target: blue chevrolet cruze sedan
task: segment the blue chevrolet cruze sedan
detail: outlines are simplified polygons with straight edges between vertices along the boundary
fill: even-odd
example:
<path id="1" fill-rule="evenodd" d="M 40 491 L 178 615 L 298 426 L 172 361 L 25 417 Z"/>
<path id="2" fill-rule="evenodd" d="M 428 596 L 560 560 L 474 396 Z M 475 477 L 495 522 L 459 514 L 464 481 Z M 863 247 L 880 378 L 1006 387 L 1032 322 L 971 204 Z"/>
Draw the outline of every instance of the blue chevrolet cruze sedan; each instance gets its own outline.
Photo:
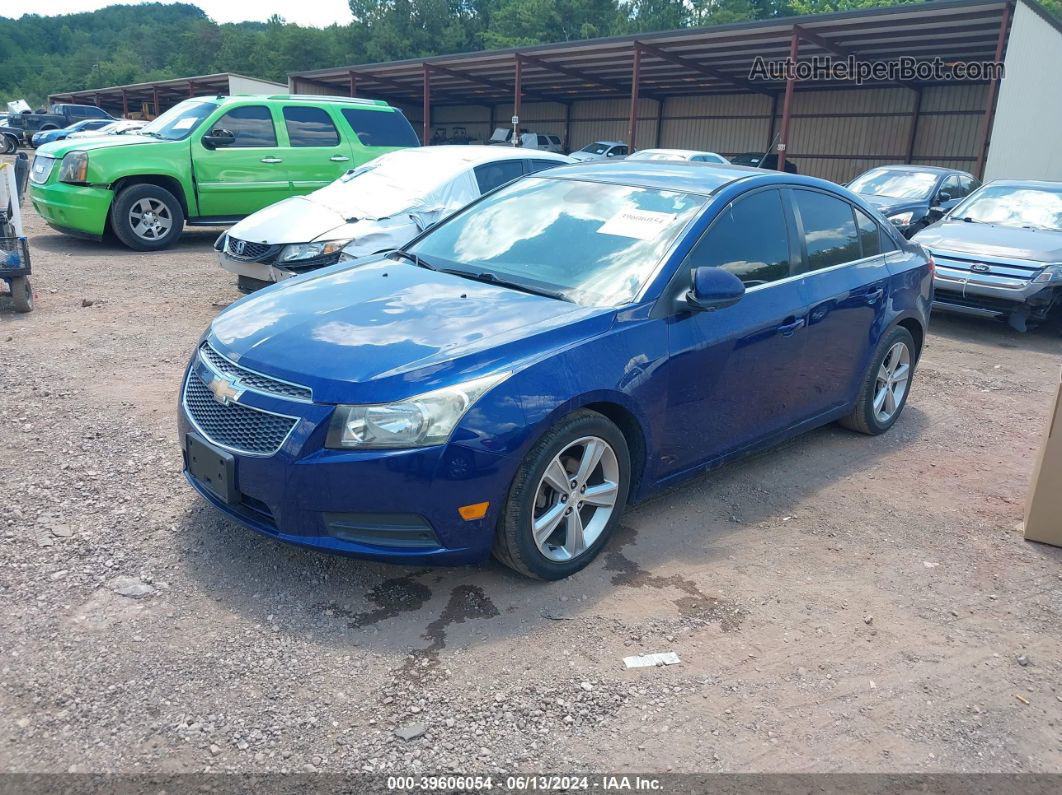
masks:
<path id="1" fill-rule="evenodd" d="M 871 435 L 889 430 L 902 412 L 925 336 L 931 303 L 932 260 L 855 195 L 824 180 L 735 166 L 633 161 L 561 167 L 517 180 L 466 207 L 395 252 L 347 262 L 269 287 L 230 306 L 214 320 L 191 359 L 181 391 L 179 424 L 187 479 L 202 496 L 233 519 L 265 535 L 311 548 L 398 563 L 467 563 L 491 555 L 528 576 L 558 580 L 584 567 L 606 544 L 626 505 L 697 472 L 832 421 Z"/>

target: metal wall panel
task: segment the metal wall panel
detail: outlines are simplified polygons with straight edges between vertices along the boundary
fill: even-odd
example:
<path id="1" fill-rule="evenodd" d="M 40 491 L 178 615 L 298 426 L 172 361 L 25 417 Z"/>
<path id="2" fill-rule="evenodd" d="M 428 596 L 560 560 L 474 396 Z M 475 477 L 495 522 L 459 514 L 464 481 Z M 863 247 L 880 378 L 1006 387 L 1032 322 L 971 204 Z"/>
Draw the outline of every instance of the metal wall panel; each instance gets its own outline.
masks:
<path id="1" fill-rule="evenodd" d="M 1027 5 L 1017 3 L 1005 61 L 1006 77 L 1002 80 L 991 133 L 985 172 L 985 180 L 1004 178 L 1062 180 L 1062 152 L 1056 144 L 1062 129 L 1062 82 L 1050 67 L 1062 58 L 1062 34 Z"/>

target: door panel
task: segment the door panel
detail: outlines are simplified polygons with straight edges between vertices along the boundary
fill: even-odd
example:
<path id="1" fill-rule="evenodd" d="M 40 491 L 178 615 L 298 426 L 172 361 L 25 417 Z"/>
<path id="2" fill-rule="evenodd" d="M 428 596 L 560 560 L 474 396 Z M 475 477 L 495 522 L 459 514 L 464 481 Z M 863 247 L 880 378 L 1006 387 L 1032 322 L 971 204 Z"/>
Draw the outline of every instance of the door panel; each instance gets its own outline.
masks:
<path id="1" fill-rule="evenodd" d="M 848 405 L 854 400 L 871 352 L 880 334 L 888 301 L 889 274 L 881 250 L 881 229 L 868 215 L 837 197 L 814 191 L 798 189 L 791 191 L 796 217 L 805 242 L 806 260 L 812 267 L 805 275 L 803 286 L 809 308 L 807 338 L 809 356 L 797 380 L 799 398 L 808 418 Z"/>
<path id="2" fill-rule="evenodd" d="M 693 250 L 676 278 L 685 282 L 669 286 L 667 296 L 681 295 L 688 286 L 693 267 L 720 267 L 731 271 L 745 283 L 748 292 L 736 305 L 712 312 L 677 311 L 667 318 L 671 359 L 668 363 L 669 398 L 661 468 L 664 474 L 678 472 L 756 443 L 792 425 L 802 415 L 793 381 L 802 369 L 807 311 L 800 278 L 792 275 L 793 253 L 789 222 L 778 190 L 770 189 L 745 194 L 721 212 Z"/>
<path id="3" fill-rule="evenodd" d="M 292 195 L 302 195 L 318 189 L 332 182 L 353 166 L 351 143 L 340 136 L 334 119 L 325 109 L 305 106 L 286 106 L 282 108 L 283 122 L 288 141 L 285 157 Z"/>
<path id="4" fill-rule="evenodd" d="M 250 105 L 231 109 L 203 128 L 208 131 L 223 129 L 232 132 L 236 139 L 233 145 L 208 149 L 199 136 L 191 142 L 193 170 L 196 180 L 200 216 L 217 216 L 228 217 L 248 215 L 287 196 L 289 192 L 289 181 L 285 171 L 282 150 L 278 145 L 273 117 L 268 107 L 261 105 Z"/>

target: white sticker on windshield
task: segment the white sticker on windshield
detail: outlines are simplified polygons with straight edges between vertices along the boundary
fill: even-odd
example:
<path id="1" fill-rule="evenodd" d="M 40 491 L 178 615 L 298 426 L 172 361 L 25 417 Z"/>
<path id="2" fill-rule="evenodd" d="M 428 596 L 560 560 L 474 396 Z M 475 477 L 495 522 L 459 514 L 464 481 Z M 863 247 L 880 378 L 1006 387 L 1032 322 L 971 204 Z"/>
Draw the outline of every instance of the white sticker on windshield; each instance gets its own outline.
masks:
<path id="1" fill-rule="evenodd" d="M 173 129 L 180 130 L 191 128 L 199 120 L 193 116 L 189 116 L 177 120 L 173 125 Z"/>
<path id="2" fill-rule="evenodd" d="M 600 234 L 607 234 L 645 240 L 650 240 L 655 238 L 667 228 L 675 218 L 676 214 L 644 210 L 625 210 L 618 213 L 606 222 L 596 231 Z"/>

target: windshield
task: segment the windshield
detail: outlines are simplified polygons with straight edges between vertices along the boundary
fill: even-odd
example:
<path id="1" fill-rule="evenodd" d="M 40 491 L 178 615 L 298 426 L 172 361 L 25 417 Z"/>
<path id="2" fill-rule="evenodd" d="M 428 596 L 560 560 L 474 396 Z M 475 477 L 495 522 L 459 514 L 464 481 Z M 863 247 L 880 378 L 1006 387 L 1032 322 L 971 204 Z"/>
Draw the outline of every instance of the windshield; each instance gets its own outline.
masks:
<path id="1" fill-rule="evenodd" d="M 205 118 L 217 107 L 216 103 L 197 99 L 189 99 L 180 103 L 164 113 L 141 129 L 141 134 L 172 141 L 182 140 L 188 137 Z"/>
<path id="2" fill-rule="evenodd" d="M 939 177 L 939 173 L 886 169 L 874 169 L 856 178 L 848 187 L 853 192 L 866 195 L 872 195 L 886 198 L 919 200 L 928 198 Z"/>
<path id="3" fill-rule="evenodd" d="M 597 142 L 586 146 L 578 151 L 594 154 L 603 154 L 611 145 L 603 143 Z"/>
<path id="4" fill-rule="evenodd" d="M 1056 189 L 1003 186 L 987 186 L 977 191 L 948 216 L 953 219 L 968 219 L 972 221 L 1011 227 L 1025 227 L 1055 231 L 1062 231 L 1062 188 Z"/>
<path id="5" fill-rule="evenodd" d="M 679 234 L 704 206 L 705 197 L 679 192 L 573 180 L 528 177 L 502 189 L 443 223 L 410 249 L 434 267 L 483 274 L 553 292 L 580 304 L 600 306 L 621 304 L 633 301 Z"/>

